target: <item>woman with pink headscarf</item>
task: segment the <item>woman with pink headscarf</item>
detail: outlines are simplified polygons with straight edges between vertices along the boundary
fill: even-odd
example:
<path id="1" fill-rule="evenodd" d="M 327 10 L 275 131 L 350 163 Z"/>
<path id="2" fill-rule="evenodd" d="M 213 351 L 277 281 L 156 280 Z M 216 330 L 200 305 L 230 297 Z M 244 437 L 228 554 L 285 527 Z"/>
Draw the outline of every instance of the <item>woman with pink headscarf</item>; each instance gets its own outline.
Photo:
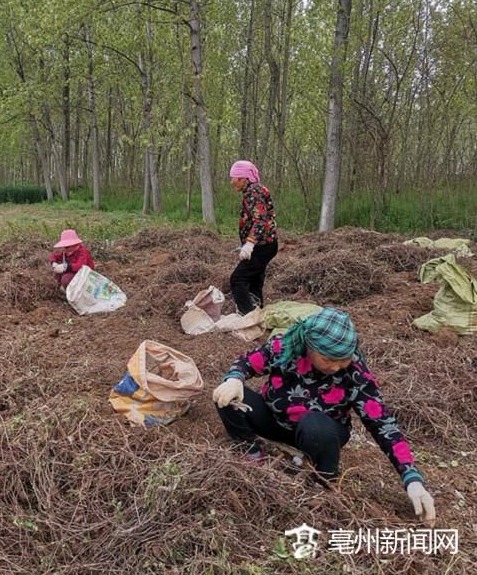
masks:
<path id="1" fill-rule="evenodd" d="M 269 190 L 260 183 L 259 171 L 253 163 L 245 160 L 234 162 L 230 170 L 231 185 L 235 191 L 242 193 L 242 205 L 239 222 L 239 233 L 241 244 L 239 255 L 239 263 L 231 275 L 230 280 L 232 294 L 239 313 L 245 315 L 251 311 L 257 306 L 263 307 L 263 288 L 267 266 L 277 253 L 278 249 L 276 216 Z"/>
<path id="2" fill-rule="evenodd" d="M 86 265 L 93 269 L 95 265 L 91 254 L 75 231 L 72 229 L 62 230 L 59 242 L 54 245 L 54 251 L 50 256 L 48 261 L 51 265 L 57 282 L 61 289 L 65 290 L 73 278 L 82 266 Z"/>

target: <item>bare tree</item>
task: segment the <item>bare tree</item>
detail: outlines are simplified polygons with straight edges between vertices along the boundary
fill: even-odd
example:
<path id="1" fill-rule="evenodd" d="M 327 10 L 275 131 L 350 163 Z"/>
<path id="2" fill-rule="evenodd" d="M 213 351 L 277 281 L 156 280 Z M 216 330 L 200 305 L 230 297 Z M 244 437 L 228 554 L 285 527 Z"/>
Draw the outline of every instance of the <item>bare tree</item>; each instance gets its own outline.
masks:
<path id="1" fill-rule="evenodd" d="M 278 194 L 281 191 L 284 166 L 285 145 L 285 136 L 287 120 L 287 105 L 288 83 L 290 56 L 291 32 L 294 0 L 287 0 L 285 8 L 286 14 L 284 25 L 284 37 L 283 60 L 280 89 L 279 105 L 278 110 L 277 130 L 278 142 L 275 166 L 275 173 L 276 185 L 275 189 Z"/>
<path id="2" fill-rule="evenodd" d="M 255 0 L 251 0 L 250 11 L 246 40 L 244 72 L 242 92 L 241 100 L 240 121 L 241 125 L 240 130 L 240 155 L 244 158 L 251 157 L 251 143 L 249 119 L 250 94 L 250 90 L 252 71 L 252 51 L 254 34 L 255 20 Z"/>
<path id="3" fill-rule="evenodd" d="M 84 28 L 85 40 L 87 46 L 88 56 L 87 88 L 89 109 L 91 120 L 92 150 L 93 184 L 93 204 L 95 209 L 100 209 L 100 177 L 99 138 L 98 123 L 96 107 L 96 96 L 94 80 L 93 46 L 90 27 L 86 25 Z"/>
<path id="4" fill-rule="evenodd" d="M 145 152 L 144 193 L 143 212 L 146 213 L 149 209 L 149 196 L 152 200 L 152 210 L 157 213 L 161 211 L 161 203 L 155 145 L 152 131 L 153 103 L 153 80 L 154 58 L 152 45 L 153 41 L 152 27 L 149 12 L 146 21 L 146 55 L 140 53 L 138 57 L 138 68 L 140 72 L 143 98 L 143 124 L 147 139 L 147 143 Z M 150 1 L 148 0 L 147 5 L 150 6 Z"/>
<path id="5" fill-rule="evenodd" d="M 279 93 L 280 73 L 280 69 L 274 53 L 272 39 L 272 0 L 265 0 L 264 13 L 264 53 L 267 63 L 269 71 L 269 75 L 268 98 L 266 114 L 264 121 L 260 147 L 257 160 L 262 169 L 265 164 L 268 149 L 274 114 Z"/>
<path id="6" fill-rule="evenodd" d="M 210 145 L 208 131 L 208 122 L 207 113 L 204 100 L 202 86 L 202 70 L 203 66 L 202 57 L 201 30 L 200 3 L 196 1 L 190 0 L 190 23 L 191 49 L 191 56 L 193 71 L 193 87 L 197 121 L 198 127 L 198 143 L 199 169 L 202 197 L 202 215 L 205 223 L 215 224 L 215 219 L 213 197 L 212 175 L 211 164 Z"/>
<path id="7" fill-rule="evenodd" d="M 50 175 L 48 158 L 44 142 L 41 136 L 37 121 L 33 114 L 30 112 L 30 122 L 32 129 L 37 154 L 40 164 L 43 176 L 44 183 L 47 194 L 47 200 L 53 200 L 53 192 Z"/>
<path id="8" fill-rule="evenodd" d="M 337 17 L 330 80 L 327 124 L 325 176 L 323 188 L 319 231 L 329 231 L 334 229 L 336 201 L 340 182 L 341 148 L 341 141 L 343 106 L 343 88 L 344 66 L 346 59 L 346 51 L 351 11 L 351 0 L 338 0 Z"/>
<path id="9" fill-rule="evenodd" d="M 71 80 L 70 59 L 70 40 L 68 34 L 65 34 L 64 39 L 63 62 L 63 76 L 62 99 L 63 125 L 63 162 L 66 182 L 66 188 L 69 192 L 70 178 L 71 178 L 70 173 L 71 151 L 70 147 L 71 137 L 71 103 L 70 84 Z"/>

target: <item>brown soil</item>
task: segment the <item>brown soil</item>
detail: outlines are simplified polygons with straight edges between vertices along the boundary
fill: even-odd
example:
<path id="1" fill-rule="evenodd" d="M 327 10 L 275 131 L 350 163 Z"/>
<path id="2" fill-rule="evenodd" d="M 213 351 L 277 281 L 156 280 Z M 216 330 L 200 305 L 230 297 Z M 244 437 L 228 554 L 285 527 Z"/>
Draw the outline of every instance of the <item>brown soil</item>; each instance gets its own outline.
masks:
<path id="1" fill-rule="evenodd" d="M 473 573 L 477 556 L 476 382 L 477 350 L 474 337 L 460 337 L 447 328 L 435 336 L 412 327 L 412 319 L 430 311 L 438 287 L 417 282 L 418 266 L 441 252 L 402 245 L 403 237 L 349 228 L 297 237 L 282 233 L 280 253 L 270 266 L 266 286 L 266 301 L 297 300 L 339 306 L 353 314 L 368 361 L 382 383 L 384 394 L 410 440 L 437 505 L 439 529 L 459 529 L 460 552 L 425 555 L 422 551 L 384 556 L 374 551 L 345 555 L 321 547 L 315 559 L 301 562 L 278 551 L 293 552 L 283 532 L 306 523 L 322 531 L 420 527 L 396 473 L 356 419 L 353 439 L 342 452 L 342 475 L 335 489 L 325 490 L 287 472 L 287 462 L 273 455 L 265 466 L 246 465 L 230 448 L 210 397 L 234 357 L 249 346 L 228 334 L 184 335 L 179 322 L 185 302 L 212 283 L 226 293 L 225 314 L 233 310 L 227 281 L 235 261 L 235 242 L 199 228 L 187 232 L 150 229 L 123 240 L 90 244 L 99 272 L 113 279 L 128 295 L 127 306 L 113 313 L 77 316 L 56 288 L 46 262 L 50 246 L 35 237 L 27 245 L 11 243 L 0 246 L 0 389 L 1 447 L 0 500 L 0 574 L 160 574 L 383 573 Z M 131 427 L 108 403 L 109 392 L 125 372 L 128 359 L 145 338 L 162 342 L 194 358 L 206 387 L 187 415 L 165 428 L 141 429 Z M 476 273 L 477 266 L 471 259 L 461 262 Z"/>

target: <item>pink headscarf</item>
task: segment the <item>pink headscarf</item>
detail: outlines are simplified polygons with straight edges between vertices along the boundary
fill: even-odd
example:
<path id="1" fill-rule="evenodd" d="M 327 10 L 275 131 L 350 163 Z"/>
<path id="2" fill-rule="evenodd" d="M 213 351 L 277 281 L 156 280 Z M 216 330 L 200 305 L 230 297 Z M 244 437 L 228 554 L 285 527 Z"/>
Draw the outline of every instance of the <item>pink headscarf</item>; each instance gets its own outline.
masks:
<path id="1" fill-rule="evenodd" d="M 252 183 L 258 183 L 260 180 L 259 172 L 256 166 L 252 162 L 244 160 L 234 162 L 230 170 L 230 178 L 244 178 L 248 179 Z"/>

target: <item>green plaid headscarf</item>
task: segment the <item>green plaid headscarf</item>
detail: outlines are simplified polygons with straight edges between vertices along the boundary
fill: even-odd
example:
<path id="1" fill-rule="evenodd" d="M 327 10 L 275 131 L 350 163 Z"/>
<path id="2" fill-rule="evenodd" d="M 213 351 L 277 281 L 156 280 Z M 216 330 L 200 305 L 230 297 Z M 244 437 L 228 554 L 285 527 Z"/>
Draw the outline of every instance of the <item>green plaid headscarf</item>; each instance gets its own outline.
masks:
<path id="1" fill-rule="evenodd" d="M 282 352 L 277 361 L 277 365 L 285 365 L 289 361 L 302 355 L 306 347 L 328 358 L 337 360 L 351 357 L 356 350 L 358 343 L 358 338 L 354 325 L 348 313 L 332 308 L 323 308 L 322 310 L 293 325 L 282 335 Z"/>

